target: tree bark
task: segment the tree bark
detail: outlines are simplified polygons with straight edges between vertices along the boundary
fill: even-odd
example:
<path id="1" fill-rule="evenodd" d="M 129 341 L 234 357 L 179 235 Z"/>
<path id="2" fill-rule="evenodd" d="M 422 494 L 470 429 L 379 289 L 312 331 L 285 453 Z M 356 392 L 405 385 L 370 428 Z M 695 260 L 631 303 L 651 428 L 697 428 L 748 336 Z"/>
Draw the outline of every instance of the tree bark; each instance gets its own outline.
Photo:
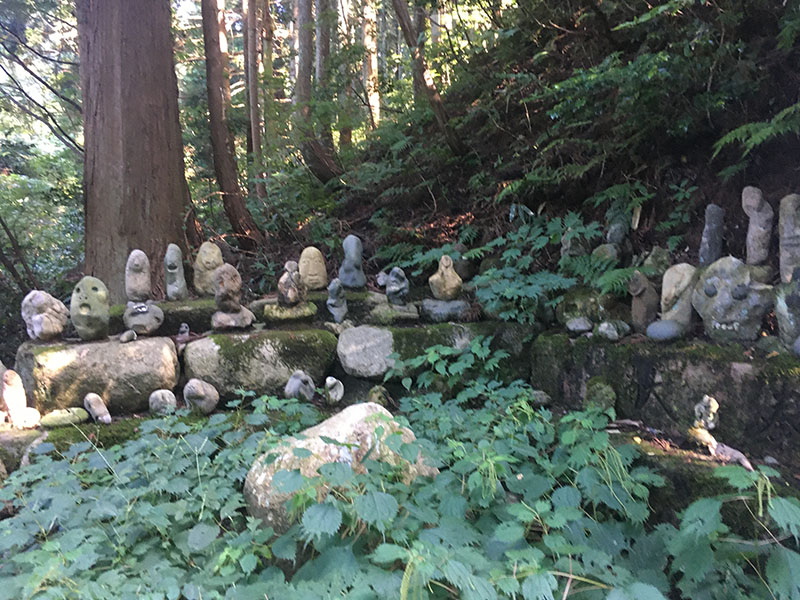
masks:
<path id="1" fill-rule="evenodd" d="M 412 57 L 413 68 L 424 83 L 424 91 L 431 107 L 438 127 L 444 136 L 448 145 L 455 155 L 461 155 L 466 153 L 466 149 L 449 125 L 449 120 L 441 98 L 425 59 L 417 43 L 417 33 L 411 19 L 405 0 L 392 0 L 401 30 Z"/>
<path id="2" fill-rule="evenodd" d="M 235 155 L 234 139 L 228 124 L 228 114 L 231 101 L 226 32 L 224 14 L 224 0 L 201 0 L 202 19 L 206 64 L 206 79 L 210 122 L 211 142 L 214 167 L 217 182 L 221 192 L 224 210 L 241 247 L 252 249 L 265 241 L 247 207 L 239 185 L 238 170 Z"/>
<path id="3" fill-rule="evenodd" d="M 371 126 L 373 130 L 380 121 L 380 95 L 378 85 L 378 63 L 377 40 L 378 36 L 377 23 L 377 14 L 375 6 L 375 0 L 363 0 L 362 41 L 365 51 L 363 63 L 363 81 L 366 92 Z"/>
<path id="4" fill-rule="evenodd" d="M 172 242 L 184 245 L 183 221 L 188 209 L 188 188 L 184 177 L 183 147 L 179 122 L 177 81 L 174 73 L 170 5 L 169 0 L 77 0 L 77 7 L 85 140 L 84 181 L 86 247 L 86 271 L 105 281 L 114 302 L 124 299 L 124 272 L 129 252 L 138 247 L 150 257 L 155 295 L 163 294 L 163 256 L 167 245 Z"/>
<path id="5" fill-rule="evenodd" d="M 317 0 L 315 50 L 315 77 L 318 100 L 328 102 L 328 64 L 330 56 L 331 36 L 331 5 L 333 0 Z M 334 148 L 329 111 L 323 111 L 319 126 L 321 142 L 333 153 Z"/>
<path id="6" fill-rule="evenodd" d="M 259 90 L 261 82 L 259 75 L 260 51 L 260 40 L 258 22 L 258 5 L 257 0 L 243 0 L 242 4 L 245 23 L 245 63 L 248 113 L 249 119 L 250 137 L 252 144 L 252 175 L 256 179 L 254 187 L 256 194 L 259 198 L 266 198 L 266 189 L 264 181 L 262 134 L 260 105 L 259 100 Z"/>

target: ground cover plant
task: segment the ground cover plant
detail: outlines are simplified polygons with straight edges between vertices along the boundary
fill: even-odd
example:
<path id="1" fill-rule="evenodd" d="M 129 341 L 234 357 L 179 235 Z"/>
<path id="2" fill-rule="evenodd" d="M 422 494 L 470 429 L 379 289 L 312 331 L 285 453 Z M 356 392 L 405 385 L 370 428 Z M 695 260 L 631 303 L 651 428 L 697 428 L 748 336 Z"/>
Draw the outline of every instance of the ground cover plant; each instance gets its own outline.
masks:
<path id="1" fill-rule="evenodd" d="M 293 433 L 323 418 L 315 409 L 292 400 L 256 398 L 250 406 L 189 423 L 178 415 L 142 422 L 138 439 L 106 449 L 86 440 L 59 454 L 43 443 L 33 465 L 15 472 L 0 492 L 0 500 L 12 504 L 14 515 L 0 522 L 0 598 L 439 598 L 539 600 L 570 597 L 651 600 L 666 598 L 799 598 L 800 502 L 775 495 L 769 479 L 778 473 L 764 466 L 752 474 L 735 465 L 715 470 L 730 485 L 730 494 L 695 500 L 674 523 L 651 521 L 648 491 L 663 483 L 658 473 L 637 464 L 637 447 L 615 443 L 606 429 L 614 414 L 595 407 L 561 416 L 538 406 L 536 392 L 520 381 L 503 386 L 480 367 L 493 359 L 482 344 L 456 358 L 429 352 L 432 375 L 424 370 L 408 386 L 412 392 L 399 401 L 401 417 L 420 436 L 414 444 L 404 444 L 399 435 L 386 439 L 392 449 L 413 461 L 421 453 L 440 475 L 405 483 L 397 468 L 366 459 L 367 473 L 356 473 L 345 463 L 325 464 L 313 479 L 285 470 L 276 475 L 276 485 L 295 493 L 289 507 L 297 522 L 281 535 L 246 515 L 241 487 L 249 465 L 283 435 Z M 456 396 L 430 391 L 432 377 L 453 377 L 448 368 L 454 364 L 468 382 Z M 725 506 L 736 502 L 750 518 L 731 524 Z"/>

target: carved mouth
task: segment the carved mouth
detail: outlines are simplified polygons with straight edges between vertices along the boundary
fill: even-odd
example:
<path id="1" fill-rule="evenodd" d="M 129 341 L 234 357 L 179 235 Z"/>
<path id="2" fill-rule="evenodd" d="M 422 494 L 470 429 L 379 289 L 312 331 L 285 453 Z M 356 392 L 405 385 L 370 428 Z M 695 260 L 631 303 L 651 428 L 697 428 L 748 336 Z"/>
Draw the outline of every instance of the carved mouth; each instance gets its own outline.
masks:
<path id="1" fill-rule="evenodd" d="M 84 303 L 79 305 L 79 310 L 80 314 L 84 315 L 88 315 L 90 313 L 91 307 L 89 304 Z"/>

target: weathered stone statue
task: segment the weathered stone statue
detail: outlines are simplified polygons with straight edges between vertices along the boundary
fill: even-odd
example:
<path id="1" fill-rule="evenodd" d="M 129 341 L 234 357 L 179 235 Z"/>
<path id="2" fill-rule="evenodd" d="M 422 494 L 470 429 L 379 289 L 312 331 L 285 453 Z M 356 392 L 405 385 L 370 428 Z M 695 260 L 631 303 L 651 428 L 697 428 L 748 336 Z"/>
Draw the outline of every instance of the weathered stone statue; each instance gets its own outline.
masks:
<path id="1" fill-rule="evenodd" d="M 235 329 L 243 329 L 251 326 L 255 318 L 254 314 L 240 303 L 242 281 L 237 269 L 229 264 L 223 264 L 215 270 L 213 276 L 215 304 L 218 310 L 212 316 L 212 328 L 216 330 Z"/>
<path id="2" fill-rule="evenodd" d="M 706 206 L 705 215 L 705 223 L 699 253 L 699 262 L 701 266 L 707 266 L 719 259 L 722 253 L 722 247 L 725 213 L 724 209 L 715 204 L 710 204 Z"/>
<path id="3" fill-rule="evenodd" d="M 88 393 L 84 398 L 84 407 L 94 421 L 105 424 L 110 424 L 112 420 L 109 412 L 101 396 L 95 393 Z"/>
<path id="4" fill-rule="evenodd" d="M 655 322 L 648 326 L 647 335 L 652 339 L 663 341 L 680 338 L 691 329 L 693 319 L 692 294 L 699 275 L 698 269 L 687 263 L 680 263 L 669 268 L 664 274 L 662 280 L 661 305 L 661 320 Z"/>
<path id="5" fill-rule="evenodd" d="M 315 393 L 315 386 L 313 381 L 308 374 L 301 370 L 296 370 L 291 376 L 284 389 L 284 397 L 289 398 L 304 399 L 310 402 L 313 398 Z"/>
<path id="6" fill-rule="evenodd" d="M 169 414 L 175 411 L 177 407 L 177 401 L 173 391 L 166 389 L 152 391 L 148 399 L 150 411 L 157 414 Z"/>
<path id="7" fill-rule="evenodd" d="M 336 378 L 330 376 L 325 379 L 325 389 L 326 403 L 329 405 L 336 405 L 341 401 L 344 395 L 344 386 L 342 382 Z"/>
<path id="8" fill-rule="evenodd" d="M 790 281 L 795 268 L 800 265 L 800 194 L 790 194 L 781 199 L 779 211 L 779 255 L 781 280 L 785 283 Z"/>
<path id="9" fill-rule="evenodd" d="M 307 292 L 304 281 L 299 272 L 298 264 L 294 261 L 287 261 L 284 266 L 284 272 L 278 281 L 277 290 L 277 294 L 278 304 L 282 306 L 294 306 L 306 300 Z"/>
<path id="10" fill-rule="evenodd" d="M 158 330 L 164 321 L 164 314 L 162 309 L 150 300 L 146 302 L 133 302 L 129 301 L 123 316 L 123 321 L 127 329 L 132 331 L 138 335 L 150 335 Z"/>
<path id="11" fill-rule="evenodd" d="M 206 241 L 201 245 L 194 263 L 194 287 L 197 293 L 202 296 L 214 296 L 215 292 L 213 278 L 214 271 L 223 264 L 222 252 L 218 246 L 212 242 Z"/>
<path id="12" fill-rule="evenodd" d="M 341 323 L 344 319 L 348 311 L 344 288 L 338 278 L 334 278 L 328 286 L 328 297 L 326 305 L 333 318 L 336 323 Z"/>
<path id="13" fill-rule="evenodd" d="M 2 384 L 0 387 L 0 411 L 4 411 L 13 427 L 20 429 L 36 427 L 40 421 L 40 414 L 38 410 L 27 406 L 27 400 L 22 381 L 18 374 L 11 369 L 7 369 L 2 374 Z"/>
<path id="14" fill-rule="evenodd" d="M 659 296 L 654 286 L 638 269 L 632 276 L 628 286 L 628 290 L 632 296 L 631 313 L 631 317 L 633 329 L 638 333 L 644 333 L 649 325 L 656 319 L 658 311 L 659 301 Z"/>
<path id="15" fill-rule="evenodd" d="M 188 296 L 188 291 L 184 273 L 183 260 L 182 251 L 178 245 L 172 243 L 167 246 L 164 259 L 164 266 L 166 290 L 167 299 L 171 301 L 185 300 Z"/>
<path id="16" fill-rule="evenodd" d="M 84 276 L 73 289 L 70 306 L 70 316 L 73 324 L 79 336 L 84 340 L 91 340 L 104 339 L 108 336 L 109 318 L 109 296 L 107 287 L 100 279 L 90 276 Z"/>
<path id="17" fill-rule="evenodd" d="M 403 270 L 400 267 L 394 266 L 386 277 L 385 282 L 386 293 L 389 303 L 396 305 L 405 305 L 410 286 Z"/>
<path id="18" fill-rule="evenodd" d="M 775 311 L 779 336 L 781 340 L 786 346 L 791 347 L 800 336 L 800 267 L 795 269 L 790 283 L 783 283 L 775 287 Z"/>
<path id="19" fill-rule="evenodd" d="M 315 247 L 309 246 L 302 251 L 298 264 L 299 268 L 299 272 L 303 282 L 308 290 L 316 290 L 325 289 L 328 284 L 327 273 L 324 257 L 321 251 Z"/>
<path id="20" fill-rule="evenodd" d="M 436 299 L 443 300 L 453 300 L 461 293 L 462 281 L 453 268 L 453 262 L 451 257 L 447 255 L 443 255 L 439 261 L 439 266 L 437 272 L 430 277 L 428 281 L 433 295 Z"/>
<path id="21" fill-rule="evenodd" d="M 214 411 L 219 401 L 219 394 L 216 388 L 212 384 L 196 378 L 191 378 L 184 387 L 183 395 L 187 405 L 199 411 L 204 414 L 209 414 Z"/>
<path id="22" fill-rule="evenodd" d="M 62 302 L 46 292 L 38 290 L 33 290 L 26 295 L 22 302 L 21 309 L 21 315 L 25 323 L 28 336 L 35 340 L 50 340 L 59 338 L 69 318 L 69 312 L 67 308 Z"/>
<path id="23" fill-rule="evenodd" d="M 345 287 L 350 288 L 363 288 L 366 284 L 366 277 L 363 271 L 362 264 L 363 246 L 361 240 L 356 236 L 350 233 L 343 242 L 344 258 L 339 270 L 338 278 Z"/>
<path id="24" fill-rule="evenodd" d="M 769 203 L 764 200 L 761 189 L 747 185 L 742 192 L 742 208 L 749 218 L 749 222 L 746 241 L 747 264 L 758 265 L 767 261 L 771 236 L 773 226 L 774 212 Z"/>
<path id="25" fill-rule="evenodd" d="M 144 302 L 151 298 L 150 262 L 147 256 L 142 250 L 135 249 L 130 252 L 126 265 L 125 276 L 125 288 L 126 296 L 129 301 L 138 302 Z"/>
<path id="26" fill-rule="evenodd" d="M 695 285 L 692 296 L 692 304 L 702 318 L 707 335 L 716 341 L 748 341 L 756 339 L 760 331 L 763 317 L 773 304 L 773 288 L 754 280 L 753 269 L 734 257 L 727 256 L 717 260 L 702 273 Z"/>
<path id="27" fill-rule="evenodd" d="M 689 437 L 699 445 L 708 449 L 710 454 L 722 462 L 737 462 L 749 471 L 754 470 L 750 462 L 742 452 L 724 444 L 718 442 L 710 432 L 717 425 L 719 405 L 716 399 L 708 395 L 704 395 L 703 400 L 694 406 L 695 420 L 688 431 Z"/>

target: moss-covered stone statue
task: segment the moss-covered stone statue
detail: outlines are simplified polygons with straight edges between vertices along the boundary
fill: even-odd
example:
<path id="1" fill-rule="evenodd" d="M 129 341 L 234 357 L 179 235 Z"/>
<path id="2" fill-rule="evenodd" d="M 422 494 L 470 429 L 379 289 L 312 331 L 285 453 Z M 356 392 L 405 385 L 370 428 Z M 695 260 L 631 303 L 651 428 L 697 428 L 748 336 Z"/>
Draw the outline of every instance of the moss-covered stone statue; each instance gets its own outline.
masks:
<path id="1" fill-rule="evenodd" d="M 194 288 L 198 295 L 205 296 L 214 296 L 215 291 L 213 277 L 215 270 L 223 264 L 222 252 L 218 246 L 212 242 L 206 241 L 200 247 L 194 263 Z"/>
<path id="2" fill-rule="evenodd" d="M 179 301 L 188 298 L 188 291 L 184 271 L 182 251 L 178 245 L 172 243 L 168 245 L 164 258 L 164 269 L 167 299 L 171 301 Z"/>
<path id="3" fill-rule="evenodd" d="M 84 276 L 73 289 L 70 306 L 70 316 L 73 324 L 79 336 L 85 341 L 104 339 L 108 336 L 109 322 L 109 295 L 107 287 L 100 279 L 90 276 Z"/>

